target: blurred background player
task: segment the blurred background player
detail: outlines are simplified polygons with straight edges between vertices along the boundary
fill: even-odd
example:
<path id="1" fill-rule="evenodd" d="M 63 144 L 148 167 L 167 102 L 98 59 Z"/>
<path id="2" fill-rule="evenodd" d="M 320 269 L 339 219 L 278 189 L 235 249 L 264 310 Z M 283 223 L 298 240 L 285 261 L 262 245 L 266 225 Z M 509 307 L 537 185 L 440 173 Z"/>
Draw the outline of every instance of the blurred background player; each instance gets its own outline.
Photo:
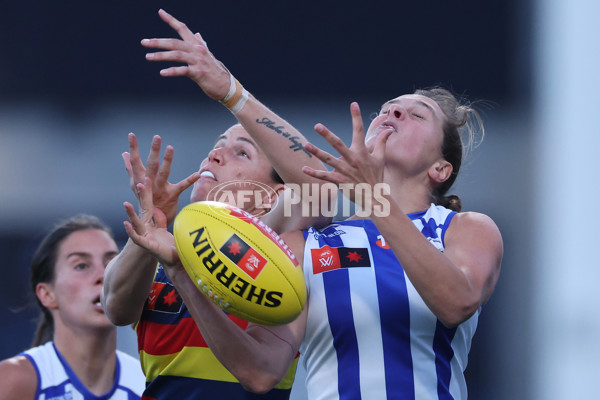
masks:
<path id="1" fill-rule="evenodd" d="M 42 312 L 31 348 L 13 357 L 0 362 L 0 400 L 56 399 L 98 399 L 127 400 L 140 399 L 144 386 L 144 378 L 138 360 L 116 349 L 117 341 L 117 329 L 104 314 L 100 301 L 100 297 L 106 265 L 119 251 L 109 228 L 96 217 L 89 215 L 77 215 L 58 224 L 45 236 L 34 255 L 31 265 L 31 285 Z"/>

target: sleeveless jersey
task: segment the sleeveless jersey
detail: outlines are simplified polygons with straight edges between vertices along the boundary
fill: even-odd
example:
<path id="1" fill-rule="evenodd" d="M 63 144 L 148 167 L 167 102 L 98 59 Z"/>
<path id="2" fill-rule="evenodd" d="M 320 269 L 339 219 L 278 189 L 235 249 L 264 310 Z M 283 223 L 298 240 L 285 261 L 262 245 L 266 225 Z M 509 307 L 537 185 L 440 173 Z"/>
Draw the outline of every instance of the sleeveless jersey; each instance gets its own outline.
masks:
<path id="1" fill-rule="evenodd" d="M 113 386 L 109 392 L 98 397 L 92 393 L 84 386 L 66 361 L 56 348 L 51 340 L 43 345 L 28 350 L 20 354 L 27 357 L 34 366 L 37 376 L 37 387 L 35 400 L 139 400 L 144 388 L 144 377 L 140 368 L 139 361 L 129 355 L 117 350 L 117 362 Z"/>
<path id="2" fill-rule="evenodd" d="M 300 350 L 305 359 L 307 389 L 310 400 L 320 399 L 416 399 L 467 399 L 467 393 L 464 375 L 472 338 L 476 329 L 479 310 L 469 319 L 455 328 L 446 328 L 429 309 L 411 283 L 393 252 L 371 220 L 354 220 L 335 223 L 321 230 L 310 229 L 305 232 L 304 272 L 309 291 L 307 326 L 303 343 Z M 455 212 L 433 204 L 428 210 L 408 215 L 416 226 L 436 248 L 444 252 L 444 235 Z"/>
<path id="3" fill-rule="evenodd" d="M 271 400 L 289 400 L 298 358 L 297 356 L 286 376 L 274 389 L 263 395 L 257 395 L 245 390 L 232 374 L 219 362 L 206 343 L 183 301 L 161 266 L 159 266 L 141 318 L 136 327 L 138 339 L 138 347 L 143 370 L 146 376 L 146 388 L 143 399 L 171 399 L 184 400 L 207 399 L 246 400 L 250 399 Z M 228 315 L 241 329 L 247 328 L 248 322 L 237 317 Z"/>

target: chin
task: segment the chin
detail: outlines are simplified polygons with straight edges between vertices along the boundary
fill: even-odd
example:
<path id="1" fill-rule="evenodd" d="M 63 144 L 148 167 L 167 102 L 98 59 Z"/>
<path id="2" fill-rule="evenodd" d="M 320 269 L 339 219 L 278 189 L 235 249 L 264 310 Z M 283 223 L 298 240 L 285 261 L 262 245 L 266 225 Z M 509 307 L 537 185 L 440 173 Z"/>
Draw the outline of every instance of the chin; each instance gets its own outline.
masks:
<path id="1" fill-rule="evenodd" d="M 197 188 L 195 188 L 190 196 L 190 201 L 191 203 L 200 201 L 204 201 L 208 199 L 207 198 L 208 191 L 204 190 L 201 188 L 195 189 Z"/>

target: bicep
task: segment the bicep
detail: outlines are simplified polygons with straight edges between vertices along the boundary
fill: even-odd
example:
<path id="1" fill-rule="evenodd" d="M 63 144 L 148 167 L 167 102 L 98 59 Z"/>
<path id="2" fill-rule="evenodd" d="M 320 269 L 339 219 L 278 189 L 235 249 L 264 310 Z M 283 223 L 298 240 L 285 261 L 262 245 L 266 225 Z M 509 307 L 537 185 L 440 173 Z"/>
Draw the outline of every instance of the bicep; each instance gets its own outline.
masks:
<path id="1" fill-rule="evenodd" d="M 17 356 L 0 362 L 0 375 L 2 378 L 0 385 L 0 400 L 21 400 L 34 399 L 36 392 L 38 381 L 37 375 L 33 366 L 29 360 L 24 356 Z"/>
<path id="2" fill-rule="evenodd" d="M 503 251 L 502 237 L 496 224 L 487 215 L 475 213 L 463 213 L 457 215 L 449 226 L 445 240 L 445 254 L 457 267 L 461 269 L 469 281 L 472 288 L 480 294 L 480 303 L 484 304 L 491 295 L 495 287 L 499 274 Z"/>

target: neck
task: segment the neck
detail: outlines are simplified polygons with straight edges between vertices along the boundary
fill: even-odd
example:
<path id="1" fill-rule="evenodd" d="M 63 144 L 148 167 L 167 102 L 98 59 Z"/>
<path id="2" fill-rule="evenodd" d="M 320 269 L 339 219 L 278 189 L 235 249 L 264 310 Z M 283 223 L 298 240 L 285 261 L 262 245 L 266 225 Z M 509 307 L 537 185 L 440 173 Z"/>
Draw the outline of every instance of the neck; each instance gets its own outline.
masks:
<path id="1" fill-rule="evenodd" d="M 386 173 L 384 177 L 384 183 L 388 184 L 390 191 L 390 196 L 404 214 L 408 214 L 425 210 L 428 208 L 431 202 L 431 195 L 430 180 L 426 173 L 411 177 L 399 177 Z"/>
<path id="2" fill-rule="evenodd" d="M 384 174 L 388 179 L 384 179 L 383 183 L 387 185 L 382 188 L 389 191 L 385 194 L 375 188 L 373 191 L 373 211 L 369 212 L 365 211 L 362 216 L 358 213 L 348 219 L 361 219 L 370 218 L 371 212 L 375 212 L 380 209 L 385 215 L 385 209 L 388 203 L 394 203 L 393 209 L 395 209 L 403 214 L 408 214 L 423 211 L 429 208 L 431 201 L 431 190 L 429 186 L 429 180 L 427 176 L 416 176 L 408 178 L 401 178 L 394 176 L 390 178 L 390 174 Z"/>
<path id="3" fill-rule="evenodd" d="M 54 339 L 55 346 L 83 384 L 93 393 L 97 395 L 102 395 L 108 392 L 113 385 L 116 367 L 116 330 L 113 326 L 106 329 L 96 329 L 83 332 L 75 332 L 58 323 L 55 328 Z"/>

